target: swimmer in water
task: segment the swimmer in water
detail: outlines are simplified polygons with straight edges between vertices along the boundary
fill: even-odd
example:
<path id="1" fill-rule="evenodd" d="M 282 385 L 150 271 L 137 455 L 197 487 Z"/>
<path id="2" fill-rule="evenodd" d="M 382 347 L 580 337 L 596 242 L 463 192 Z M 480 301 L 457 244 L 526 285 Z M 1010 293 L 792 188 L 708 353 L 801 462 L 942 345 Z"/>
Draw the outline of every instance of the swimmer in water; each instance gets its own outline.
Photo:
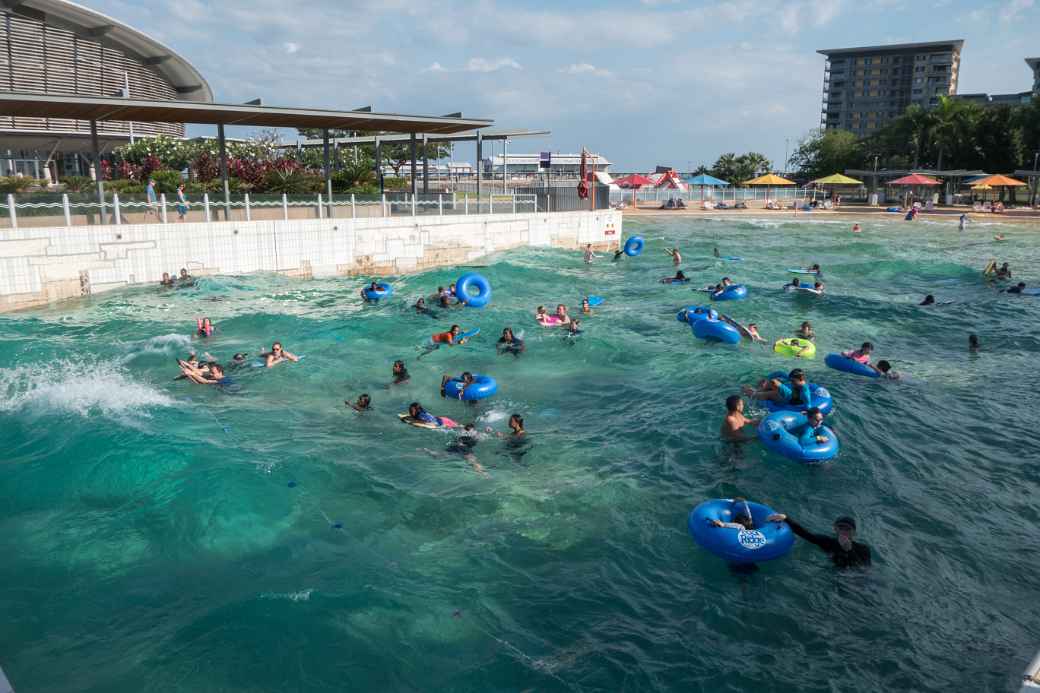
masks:
<path id="1" fill-rule="evenodd" d="M 444 425 L 442 419 L 433 415 L 428 412 L 417 402 L 413 402 L 409 405 L 408 412 L 408 417 L 417 422 L 435 425 L 439 427 Z"/>
<path id="2" fill-rule="evenodd" d="M 192 276 L 188 274 L 187 268 L 182 268 L 180 271 L 179 277 L 178 279 L 181 284 L 190 284 L 193 280 Z"/>
<path id="3" fill-rule="evenodd" d="M 614 256 L 613 254 L 612 262 L 616 262 L 624 256 L 624 254 L 623 250 L 619 249 L 619 250 L 615 251 Z"/>
<path id="4" fill-rule="evenodd" d="M 461 332 L 460 325 L 454 324 L 447 332 L 437 333 L 433 335 L 429 338 L 429 342 L 425 345 L 424 350 L 417 358 L 420 359 L 432 352 L 440 348 L 441 345 L 453 346 L 457 344 L 461 345 L 465 343 L 466 339 L 458 339 Z"/>
<path id="5" fill-rule="evenodd" d="M 580 328 L 580 320 L 574 319 L 567 323 L 568 330 L 567 331 L 566 336 L 571 337 L 575 337 L 581 334 L 583 332 Z"/>
<path id="6" fill-rule="evenodd" d="M 164 272 L 160 283 L 161 287 L 172 287 L 175 285 L 175 281 L 168 272 Z"/>
<path id="7" fill-rule="evenodd" d="M 226 386 L 232 384 L 231 379 L 226 376 L 222 367 L 216 363 L 210 363 L 205 370 L 201 368 L 193 366 L 186 361 L 181 360 L 179 363 L 183 375 L 188 379 L 197 384 Z"/>
<path id="8" fill-rule="evenodd" d="M 742 389 L 744 394 L 759 400 L 769 400 L 781 404 L 788 404 L 807 407 L 811 406 L 811 393 L 802 369 L 793 369 L 788 376 L 788 382 L 776 378 L 766 379 L 759 382 L 757 389 L 745 385 Z"/>
<path id="9" fill-rule="evenodd" d="M 969 353 L 977 353 L 980 349 L 980 342 L 978 336 L 975 334 L 969 334 L 968 343 L 969 341 Z"/>
<path id="10" fill-rule="evenodd" d="M 678 247 L 674 248 L 670 248 L 665 251 L 672 259 L 674 266 L 678 267 L 682 261 L 682 257 L 680 253 Z"/>
<path id="11" fill-rule="evenodd" d="M 426 315 L 432 318 L 437 318 L 437 313 L 425 305 L 425 298 L 419 297 L 414 306 L 415 313 L 422 315 Z"/>
<path id="12" fill-rule="evenodd" d="M 392 366 L 392 384 L 395 385 L 406 383 L 410 380 L 410 375 L 403 360 L 395 360 Z"/>
<path id="13" fill-rule="evenodd" d="M 232 356 L 229 368 L 234 369 L 240 368 L 248 363 L 248 354 L 242 352 L 238 352 Z"/>
<path id="14" fill-rule="evenodd" d="M 503 354 L 510 353 L 516 357 L 525 350 L 525 343 L 515 335 L 511 327 L 505 327 L 500 338 L 497 343 L 496 348 L 499 354 Z"/>
<path id="15" fill-rule="evenodd" d="M 748 334 L 753 342 L 765 342 L 766 340 L 762 337 L 758 331 L 757 324 L 755 323 L 749 323 L 746 328 Z"/>
<path id="16" fill-rule="evenodd" d="M 797 337 L 808 340 L 813 341 L 816 335 L 810 321 L 803 321 L 799 329 L 796 334 Z"/>
<path id="17" fill-rule="evenodd" d="M 997 234 L 993 237 L 995 241 L 1002 241 L 1006 240 L 1005 236 L 1002 234 Z"/>
<path id="18" fill-rule="evenodd" d="M 854 223 L 854 224 L 852 228 L 852 233 L 861 233 L 862 229 L 858 223 Z"/>
<path id="19" fill-rule="evenodd" d="M 754 434 L 745 434 L 743 429 L 747 426 L 758 426 L 760 419 L 749 419 L 743 415 L 745 405 L 743 398 L 738 395 L 730 395 L 725 402 L 727 412 L 720 427 L 720 435 L 723 440 L 731 442 L 747 442 L 755 439 Z"/>
<path id="20" fill-rule="evenodd" d="M 461 382 L 457 398 L 462 400 L 465 388 L 471 385 L 476 381 L 470 372 L 463 372 L 461 376 L 457 379 Z M 447 383 L 455 379 L 450 375 L 446 374 L 442 376 L 440 391 L 442 398 L 447 398 L 446 385 Z"/>
<path id="21" fill-rule="evenodd" d="M 720 254 L 718 248 L 716 247 L 714 247 L 713 254 L 715 258 L 720 258 Z"/>
<path id="22" fill-rule="evenodd" d="M 544 322 L 548 317 L 546 310 L 543 306 L 538 306 L 536 310 L 536 320 L 540 322 Z"/>
<path id="23" fill-rule="evenodd" d="M 861 364 L 873 367 L 870 363 L 870 356 L 873 350 L 873 346 L 871 342 L 864 342 L 858 350 L 849 350 L 841 352 L 841 355 L 845 357 L 853 360 Z"/>
<path id="24" fill-rule="evenodd" d="M 813 289 L 819 293 L 817 294 L 823 294 L 825 289 L 824 284 L 819 281 L 815 281 Z"/>
<path id="25" fill-rule="evenodd" d="M 280 342 L 273 342 L 270 352 L 263 353 L 261 356 L 265 359 L 265 367 L 270 368 L 285 361 L 298 362 L 299 357 L 289 352 L 284 350 Z"/>
<path id="26" fill-rule="evenodd" d="M 996 279 L 1011 279 L 1012 275 L 1008 262 L 1004 262 L 996 271 Z"/>
<path id="27" fill-rule="evenodd" d="M 206 317 L 206 318 L 197 319 L 197 329 L 196 334 L 200 337 L 207 337 L 211 336 L 214 330 L 210 318 Z"/>
<path id="28" fill-rule="evenodd" d="M 593 259 L 597 257 L 594 253 L 592 249 L 591 243 L 586 245 L 583 254 L 583 259 L 586 264 L 591 264 Z"/>
<path id="29" fill-rule="evenodd" d="M 926 306 L 935 304 L 935 299 L 934 295 L 929 294 L 918 304 L 921 306 Z"/>
<path id="30" fill-rule="evenodd" d="M 724 288 L 733 285 L 733 284 L 732 280 L 728 277 L 723 277 L 721 281 L 721 284 Z"/>
<path id="31" fill-rule="evenodd" d="M 846 516 L 840 517 L 834 521 L 833 528 L 836 536 L 832 537 L 827 535 L 811 533 L 786 515 L 780 513 L 769 516 L 768 521 L 786 522 L 796 536 L 818 547 L 829 555 L 834 565 L 839 568 L 862 567 L 871 565 L 871 552 L 868 546 L 855 541 L 856 524 L 853 518 Z"/>
<path id="32" fill-rule="evenodd" d="M 962 213 L 959 218 L 958 227 L 959 225 L 959 231 L 965 231 L 967 224 L 969 220 L 966 214 Z"/>
<path id="33" fill-rule="evenodd" d="M 370 285 L 360 290 L 360 294 L 363 299 L 367 301 L 373 301 L 378 300 L 381 290 L 376 281 L 372 281 Z M 370 298 L 368 293 L 374 294 L 374 296 Z"/>
<path id="34" fill-rule="evenodd" d="M 812 407 L 806 411 L 806 416 L 808 424 L 799 439 L 800 445 L 804 448 L 811 447 L 816 444 L 823 444 L 829 441 L 829 437 L 826 431 L 823 427 L 823 422 L 824 418 L 822 412 L 816 407 Z"/>
<path id="35" fill-rule="evenodd" d="M 792 291 L 801 288 L 800 280 L 795 276 L 789 283 L 783 286 L 784 291 Z"/>
<path id="36" fill-rule="evenodd" d="M 679 270 L 674 277 L 665 277 L 658 281 L 663 284 L 676 283 L 684 283 L 689 281 L 682 270 Z"/>
<path id="37" fill-rule="evenodd" d="M 1024 282 L 1020 282 L 1015 285 L 1003 291 L 1010 294 L 1022 294 L 1024 289 L 1026 288 L 1026 284 Z"/>
<path id="38" fill-rule="evenodd" d="M 558 304 L 556 310 L 555 315 L 558 319 L 559 324 L 567 325 L 572 321 L 568 314 L 566 306 L 563 304 Z"/>
<path id="39" fill-rule="evenodd" d="M 582 314 L 588 316 L 592 314 L 591 306 L 588 297 L 582 299 L 581 310 Z"/>
<path id="40" fill-rule="evenodd" d="M 360 395 L 355 404 L 345 399 L 344 403 L 359 413 L 369 410 L 371 407 L 371 397 L 366 393 Z"/>
<path id="41" fill-rule="evenodd" d="M 508 424 L 510 431 L 510 437 L 515 438 L 521 438 L 526 435 L 526 431 L 524 427 L 524 419 L 518 414 L 512 414 L 509 419 Z"/>
<path id="42" fill-rule="evenodd" d="M 731 514 L 733 521 L 727 522 L 717 519 L 712 520 L 711 523 L 715 528 L 725 528 L 743 530 L 753 530 L 755 528 L 752 516 L 744 498 L 740 497 L 734 497 Z"/>
<path id="43" fill-rule="evenodd" d="M 876 370 L 880 372 L 882 377 L 892 380 L 900 380 L 901 376 L 899 372 L 893 370 L 891 364 L 886 360 L 879 360 L 876 366 Z"/>

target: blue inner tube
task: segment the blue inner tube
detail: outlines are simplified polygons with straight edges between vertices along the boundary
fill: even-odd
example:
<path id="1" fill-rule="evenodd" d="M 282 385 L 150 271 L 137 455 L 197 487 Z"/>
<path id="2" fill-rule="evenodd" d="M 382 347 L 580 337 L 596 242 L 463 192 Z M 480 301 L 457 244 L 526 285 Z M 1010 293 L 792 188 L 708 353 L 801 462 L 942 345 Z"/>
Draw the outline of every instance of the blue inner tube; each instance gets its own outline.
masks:
<path id="1" fill-rule="evenodd" d="M 748 292 L 746 286 L 739 284 L 733 284 L 716 293 L 710 293 L 710 298 L 717 301 L 728 300 L 742 300 L 747 298 Z"/>
<path id="2" fill-rule="evenodd" d="M 837 353 L 831 353 L 826 356 L 824 361 L 825 365 L 833 369 L 849 373 L 866 377 L 876 378 L 880 377 L 880 373 L 873 368 Z"/>
<path id="3" fill-rule="evenodd" d="M 710 317 L 718 318 L 718 314 L 712 307 L 691 305 L 682 309 L 677 313 L 676 318 L 679 322 L 687 323 L 692 325 L 695 322 Z"/>
<path id="4" fill-rule="evenodd" d="M 788 411 L 802 412 L 812 407 L 818 407 L 823 415 L 827 416 L 833 411 L 834 403 L 829 391 L 824 387 L 808 381 L 811 400 L 810 405 L 796 404 L 782 404 L 769 400 L 764 401 L 765 408 L 771 412 Z M 786 373 L 780 372 L 775 372 L 768 375 L 767 378 L 780 380 L 785 383 L 790 384 Z"/>
<path id="5" fill-rule="evenodd" d="M 370 287 L 366 287 L 363 291 L 366 300 L 373 301 L 377 301 L 391 296 L 393 292 L 392 287 L 386 283 L 376 283 L 377 290 L 373 291 Z"/>
<path id="6" fill-rule="evenodd" d="M 790 459 L 803 462 L 820 462 L 832 459 L 838 454 L 840 447 L 837 437 L 829 427 L 823 425 L 821 429 L 828 439 L 825 443 L 814 442 L 805 446 L 801 445 L 800 437 L 808 425 L 807 417 L 800 413 L 789 411 L 778 411 L 764 418 L 757 430 L 759 438 L 767 449 Z"/>
<path id="7" fill-rule="evenodd" d="M 776 511 L 765 505 L 749 501 L 734 501 L 730 499 L 713 499 L 702 502 L 691 511 L 688 517 L 688 530 L 697 544 L 713 554 L 733 564 L 746 564 L 767 561 L 782 557 L 790 551 L 794 542 L 794 535 L 786 522 L 770 522 L 766 519 Z M 744 514 L 745 506 L 750 512 L 755 529 L 750 530 L 716 527 L 710 523 L 714 520 L 732 522 L 735 515 Z"/>
<path id="8" fill-rule="evenodd" d="M 639 236 L 634 236 L 627 239 L 622 250 L 627 256 L 634 257 L 639 255 L 642 251 L 645 243 L 643 238 Z"/>
<path id="9" fill-rule="evenodd" d="M 455 284 L 455 293 L 458 300 L 469 307 L 479 308 L 487 305 L 491 298 L 491 286 L 487 279 L 478 273 L 472 272 L 462 275 Z M 476 290 L 475 295 L 469 291 L 471 287 Z"/>
<path id="10" fill-rule="evenodd" d="M 729 344 L 739 344 L 741 341 L 741 334 L 737 329 L 728 323 L 716 318 L 704 317 L 706 318 L 694 320 L 691 324 L 691 328 L 694 335 L 698 338 L 708 341 L 714 341 Z"/>
<path id="11" fill-rule="evenodd" d="M 445 393 L 447 397 L 469 401 L 481 400 L 494 395 L 497 391 L 497 382 L 490 376 L 478 374 L 473 374 L 474 382 L 464 388 L 461 379 L 457 378 L 447 381 L 444 386 Z"/>

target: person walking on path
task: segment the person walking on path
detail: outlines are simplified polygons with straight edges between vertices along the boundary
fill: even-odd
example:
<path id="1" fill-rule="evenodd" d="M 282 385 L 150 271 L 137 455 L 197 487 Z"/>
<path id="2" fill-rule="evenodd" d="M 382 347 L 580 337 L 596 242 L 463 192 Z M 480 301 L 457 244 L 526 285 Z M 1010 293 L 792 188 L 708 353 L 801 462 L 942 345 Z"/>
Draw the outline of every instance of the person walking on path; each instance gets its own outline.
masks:
<path id="1" fill-rule="evenodd" d="M 189 203 L 186 197 L 183 183 L 178 185 L 177 192 L 177 203 L 176 208 L 178 215 L 178 221 L 185 221 L 185 216 L 189 206 Z"/>

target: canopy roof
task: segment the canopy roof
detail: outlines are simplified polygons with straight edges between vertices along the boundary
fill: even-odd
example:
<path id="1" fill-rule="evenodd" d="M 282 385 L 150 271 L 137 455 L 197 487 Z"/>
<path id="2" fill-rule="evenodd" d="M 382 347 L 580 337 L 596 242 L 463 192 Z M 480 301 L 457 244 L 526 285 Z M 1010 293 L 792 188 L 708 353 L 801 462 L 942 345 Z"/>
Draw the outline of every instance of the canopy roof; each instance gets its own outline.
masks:
<path id="1" fill-rule="evenodd" d="M 615 183 L 621 187 L 626 188 L 637 188 L 654 184 L 654 180 L 640 174 L 633 174 L 622 178 L 615 179 Z"/>
<path id="2" fill-rule="evenodd" d="M 888 185 L 912 186 L 916 185 L 929 186 L 941 185 L 940 181 L 930 177 L 920 174 L 914 173 L 894 180 L 888 181 Z"/>
<path id="3" fill-rule="evenodd" d="M 744 185 L 748 185 L 757 186 L 761 185 L 766 186 L 776 186 L 797 185 L 794 181 L 789 180 L 774 174 L 770 173 L 752 179 L 744 182 Z"/>
<path id="4" fill-rule="evenodd" d="M 857 180 L 839 173 L 836 173 L 813 181 L 812 182 L 817 185 L 862 185 L 862 181 Z"/>
<path id="5" fill-rule="evenodd" d="M 974 181 L 974 186 L 1007 187 L 1015 187 L 1026 186 L 1026 183 L 1010 177 L 998 174 L 996 174 Z"/>
<path id="6" fill-rule="evenodd" d="M 251 105 L 132 99 L 116 97 L 62 96 L 0 92 L 0 115 L 5 116 L 111 121 L 161 122 L 271 127 L 320 128 L 412 133 L 456 133 L 488 126 L 494 121 L 483 119 L 374 113 L 362 111 L 338 111 L 308 108 L 289 108 Z"/>
<path id="7" fill-rule="evenodd" d="M 673 189 L 686 190 L 686 183 L 681 180 L 675 171 L 667 171 L 658 178 L 656 183 L 656 187 L 664 187 L 666 186 Z"/>
<path id="8" fill-rule="evenodd" d="M 707 174 L 701 174 L 685 180 L 689 185 L 706 186 L 716 186 L 721 187 L 731 185 L 727 182 Z"/>

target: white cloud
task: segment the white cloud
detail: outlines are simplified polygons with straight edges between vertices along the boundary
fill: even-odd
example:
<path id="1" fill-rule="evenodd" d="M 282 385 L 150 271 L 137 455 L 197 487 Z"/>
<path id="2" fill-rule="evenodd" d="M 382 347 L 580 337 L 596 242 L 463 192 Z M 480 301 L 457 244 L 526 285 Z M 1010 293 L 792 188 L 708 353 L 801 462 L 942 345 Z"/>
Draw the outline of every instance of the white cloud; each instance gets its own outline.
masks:
<path id="1" fill-rule="evenodd" d="M 422 70 L 422 72 L 446 72 L 445 68 L 438 62 L 433 62 L 432 64 Z"/>
<path id="2" fill-rule="evenodd" d="M 1011 0 L 1001 6 L 999 13 L 1001 21 L 1008 23 L 1018 20 L 1023 13 L 1031 9 L 1034 5 L 1034 0 Z"/>
<path id="3" fill-rule="evenodd" d="M 495 72 L 506 68 L 518 70 L 522 70 L 522 66 L 513 58 L 501 58 L 490 60 L 478 57 L 468 60 L 463 70 L 467 72 L 475 72 L 486 73 Z"/>
<path id="4" fill-rule="evenodd" d="M 282 44 L 284 49 L 287 54 L 294 54 L 298 52 L 300 48 L 299 44 L 292 42 L 286 42 Z"/>
<path id="5" fill-rule="evenodd" d="M 611 72 L 606 69 L 597 67 L 588 63 L 576 63 L 560 69 L 557 72 L 573 75 L 581 75 L 586 74 L 601 77 L 607 77 L 611 76 Z"/>

